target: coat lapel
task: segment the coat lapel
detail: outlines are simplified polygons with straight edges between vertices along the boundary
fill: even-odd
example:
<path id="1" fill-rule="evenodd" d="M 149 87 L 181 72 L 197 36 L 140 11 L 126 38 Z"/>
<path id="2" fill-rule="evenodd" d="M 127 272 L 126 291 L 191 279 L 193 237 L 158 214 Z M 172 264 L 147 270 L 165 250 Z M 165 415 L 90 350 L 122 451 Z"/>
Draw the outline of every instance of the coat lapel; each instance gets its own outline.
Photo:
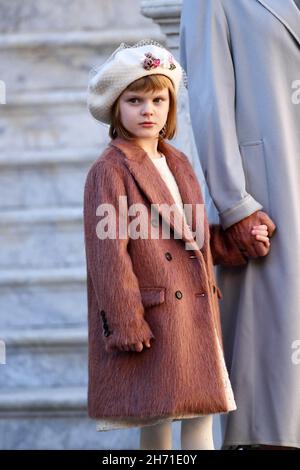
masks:
<path id="1" fill-rule="evenodd" d="M 200 201 L 195 199 L 196 195 L 193 191 L 186 178 L 186 167 L 184 159 L 178 153 L 173 150 L 171 146 L 164 142 L 160 143 L 158 148 L 165 156 L 169 167 L 173 174 L 178 186 L 182 198 L 183 204 L 192 204 L 192 221 L 187 213 L 187 222 L 175 204 L 175 202 L 167 186 L 160 175 L 152 161 L 144 150 L 132 142 L 118 138 L 111 141 L 110 145 L 119 149 L 123 155 L 125 163 L 136 182 L 151 204 L 156 205 L 159 213 L 164 221 L 174 232 L 181 235 L 182 240 L 189 244 L 189 249 L 197 251 L 201 249 L 194 239 L 191 229 L 195 231 L 196 225 L 195 217 L 196 215 L 195 203 Z M 161 205 L 164 204 L 168 207 L 175 205 L 174 211 L 164 211 Z"/>
<path id="2" fill-rule="evenodd" d="M 267 9 L 280 21 L 284 24 L 284 25 L 294 37 L 300 45 L 300 12 L 297 6 L 293 2 L 293 0 L 257 0 Z"/>

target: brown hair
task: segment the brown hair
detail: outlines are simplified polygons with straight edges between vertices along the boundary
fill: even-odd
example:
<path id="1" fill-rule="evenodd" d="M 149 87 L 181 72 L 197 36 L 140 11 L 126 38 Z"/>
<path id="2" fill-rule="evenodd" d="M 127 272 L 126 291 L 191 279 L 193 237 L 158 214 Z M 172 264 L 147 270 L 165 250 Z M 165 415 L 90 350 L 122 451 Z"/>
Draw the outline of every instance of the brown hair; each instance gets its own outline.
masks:
<path id="1" fill-rule="evenodd" d="M 164 132 L 161 131 L 159 135 L 160 138 L 172 139 L 175 135 L 177 122 L 176 117 L 177 108 L 176 95 L 172 81 L 167 77 L 161 74 L 154 74 L 139 78 L 130 84 L 126 89 L 128 91 L 143 91 L 147 92 L 152 91 L 152 92 L 161 90 L 164 88 L 168 88 L 169 92 L 169 110 L 167 120 L 164 128 Z M 130 132 L 126 130 L 122 124 L 120 117 L 119 101 L 120 95 L 113 105 L 112 110 L 112 118 L 109 131 L 109 135 L 113 140 L 117 137 L 122 137 L 130 140 L 135 137 Z"/>

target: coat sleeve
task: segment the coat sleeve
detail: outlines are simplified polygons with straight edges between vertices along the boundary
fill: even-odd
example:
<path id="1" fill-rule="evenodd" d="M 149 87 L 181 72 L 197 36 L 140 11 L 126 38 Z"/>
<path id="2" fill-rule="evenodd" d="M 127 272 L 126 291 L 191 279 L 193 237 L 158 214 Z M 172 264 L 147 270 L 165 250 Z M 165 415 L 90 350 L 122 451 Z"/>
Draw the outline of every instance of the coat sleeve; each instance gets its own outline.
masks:
<path id="1" fill-rule="evenodd" d="M 107 351 L 118 349 L 122 350 L 122 346 L 133 344 L 154 338 L 149 326 L 144 317 L 144 310 L 138 280 L 134 272 L 131 258 L 128 252 L 129 239 L 127 230 L 123 234 L 119 225 L 119 219 L 128 227 L 128 209 L 125 184 L 125 177 L 123 170 L 110 164 L 97 162 L 90 170 L 86 180 L 84 192 L 84 223 L 87 270 L 91 279 L 99 310 L 97 314 L 101 315 L 104 330 L 105 346 Z M 110 237 L 104 238 L 101 234 L 100 228 L 104 224 L 100 222 L 99 211 L 100 204 L 109 204 L 111 213 L 104 212 L 100 215 L 108 218 L 108 213 L 110 222 L 115 221 L 115 237 L 111 231 Z M 119 205 L 120 196 L 123 196 L 124 211 Z"/>
<path id="2" fill-rule="evenodd" d="M 184 0 L 181 18 L 180 45 L 180 60 L 188 75 L 190 111 L 195 140 L 202 167 L 210 193 L 218 210 L 221 223 L 224 229 L 243 219 L 258 210 L 262 209 L 262 205 L 247 192 L 235 121 L 235 74 L 231 48 L 229 27 L 223 5 L 223 0 Z"/>
<path id="3" fill-rule="evenodd" d="M 210 224 L 209 228 L 210 234 L 210 247 L 212 255 L 214 265 L 239 266 L 246 265 L 248 261 L 241 252 L 236 245 L 232 239 L 230 234 L 222 228 L 222 226 L 218 224 Z"/>

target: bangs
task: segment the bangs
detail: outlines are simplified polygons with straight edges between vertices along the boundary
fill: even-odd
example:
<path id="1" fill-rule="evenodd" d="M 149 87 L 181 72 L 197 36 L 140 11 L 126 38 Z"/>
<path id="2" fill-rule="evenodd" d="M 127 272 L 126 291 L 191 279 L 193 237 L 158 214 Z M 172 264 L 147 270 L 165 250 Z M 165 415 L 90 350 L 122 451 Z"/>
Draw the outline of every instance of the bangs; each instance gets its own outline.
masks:
<path id="1" fill-rule="evenodd" d="M 139 91 L 150 92 L 160 91 L 165 88 L 174 90 L 173 84 L 171 80 L 167 77 L 163 75 L 156 74 L 145 76 L 140 78 L 131 83 L 127 88 L 128 91 L 139 92 Z"/>

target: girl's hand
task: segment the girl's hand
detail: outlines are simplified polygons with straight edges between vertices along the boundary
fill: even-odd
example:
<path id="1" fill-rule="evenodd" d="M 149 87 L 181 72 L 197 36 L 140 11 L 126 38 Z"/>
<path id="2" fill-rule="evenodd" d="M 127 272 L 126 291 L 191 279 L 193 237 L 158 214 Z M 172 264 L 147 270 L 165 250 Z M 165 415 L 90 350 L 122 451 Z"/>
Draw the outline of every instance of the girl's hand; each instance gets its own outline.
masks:
<path id="1" fill-rule="evenodd" d="M 268 235 L 268 229 L 266 225 L 259 225 L 257 226 L 253 226 L 251 233 L 256 239 L 260 241 L 268 248 L 270 247 L 270 241 Z"/>
<path id="2" fill-rule="evenodd" d="M 148 348 L 150 348 L 151 347 L 150 342 L 150 340 L 147 340 L 143 342 L 144 343 L 140 342 L 130 345 L 127 345 L 123 347 L 124 352 L 125 351 L 129 351 L 140 352 L 144 349 L 144 346 Z"/>

